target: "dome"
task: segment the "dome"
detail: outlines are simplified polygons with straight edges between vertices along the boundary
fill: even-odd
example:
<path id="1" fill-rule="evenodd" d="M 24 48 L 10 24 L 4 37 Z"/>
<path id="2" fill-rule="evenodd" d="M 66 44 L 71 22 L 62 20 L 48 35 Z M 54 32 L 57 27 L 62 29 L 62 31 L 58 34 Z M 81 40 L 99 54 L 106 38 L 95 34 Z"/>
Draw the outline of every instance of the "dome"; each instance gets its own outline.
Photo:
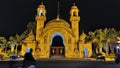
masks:
<path id="1" fill-rule="evenodd" d="M 70 23 L 69 25 L 65 20 L 61 19 L 52 19 L 54 20 L 50 20 L 46 25 L 46 27 L 55 25 L 59 26 L 60 25 L 68 27 L 70 27 Z"/>
<path id="2" fill-rule="evenodd" d="M 87 35 L 83 32 L 80 36 L 80 39 L 84 39 L 86 36 Z"/>
<path id="3" fill-rule="evenodd" d="M 28 35 L 28 37 L 24 40 L 28 41 L 32 41 L 35 40 L 35 37 L 32 30 L 31 31 Z"/>
<path id="4" fill-rule="evenodd" d="M 39 8 L 45 8 L 45 5 L 44 7 L 43 2 L 41 2 L 41 5 L 40 3 Z"/>
<path id="5" fill-rule="evenodd" d="M 73 5 L 71 8 L 72 9 L 78 9 L 78 8 L 75 4 L 74 2 Z"/>
<path id="6" fill-rule="evenodd" d="M 77 6 L 74 5 L 74 7 L 73 5 L 71 9 L 78 9 Z"/>

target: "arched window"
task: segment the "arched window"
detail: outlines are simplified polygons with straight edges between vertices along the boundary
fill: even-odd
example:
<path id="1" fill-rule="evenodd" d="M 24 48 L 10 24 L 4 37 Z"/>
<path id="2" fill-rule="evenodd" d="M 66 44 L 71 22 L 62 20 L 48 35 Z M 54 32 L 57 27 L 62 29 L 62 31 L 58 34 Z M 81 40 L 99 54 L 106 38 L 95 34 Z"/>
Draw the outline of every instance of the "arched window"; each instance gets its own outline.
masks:
<path id="1" fill-rule="evenodd" d="M 76 16 L 76 12 L 74 10 L 73 15 L 74 16 Z"/>
<path id="2" fill-rule="evenodd" d="M 43 16 L 43 12 L 44 11 L 40 10 L 39 15 L 42 16 Z"/>

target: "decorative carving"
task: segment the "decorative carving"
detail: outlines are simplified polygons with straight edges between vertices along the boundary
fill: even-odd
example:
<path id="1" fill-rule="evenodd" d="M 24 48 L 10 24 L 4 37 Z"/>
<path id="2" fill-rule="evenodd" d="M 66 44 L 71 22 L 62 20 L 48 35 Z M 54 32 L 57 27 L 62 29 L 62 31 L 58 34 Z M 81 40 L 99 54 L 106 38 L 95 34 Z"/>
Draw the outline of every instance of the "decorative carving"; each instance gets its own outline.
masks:
<path id="1" fill-rule="evenodd" d="M 71 38 L 68 39 L 68 44 L 71 44 Z"/>
<path id="2" fill-rule="evenodd" d="M 44 38 L 44 42 L 46 45 L 47 41 L 47 34 Z"/>
<path id="3" fill-rule="evenodd" d="M 40 58 L 41 49 L 40 48 L 36 48 L 35 51 L 35 56 L 36 58 Z"/>

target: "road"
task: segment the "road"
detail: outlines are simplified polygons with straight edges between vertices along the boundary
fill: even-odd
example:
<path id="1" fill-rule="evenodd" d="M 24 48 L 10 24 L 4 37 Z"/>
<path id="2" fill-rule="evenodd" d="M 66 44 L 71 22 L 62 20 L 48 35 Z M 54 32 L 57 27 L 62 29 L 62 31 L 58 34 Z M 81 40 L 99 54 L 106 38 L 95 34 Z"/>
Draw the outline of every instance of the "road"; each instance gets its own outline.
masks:
<path id="1" fill-rule="evenodd" d="M 88 61 L 84 60 L 86 61 L 82 60 L 41 60 L 37 61 L 37 62 L 36 66 L 37 64 L 37 68 L 120 68 L 120 64 L 117 64 L 112 61 L 111 62 L 109 61 L 110 62 L 102 61 L 90 61 L 86 60 Z M 10 68 L 10 65 L 14 65 L 13 63 L 11 64 L 11 62 L 7 61 L 0 61 L 0 68 Z"/>
<path id="2" fill-rule="evenodd" d="M 97 61 L 84 61 L 70 60 L 58 60 L 60 61 L 54 60 L 55 61 L 51 60 L 53 61 L 42 61 L 37 63 L 40 65 L 36 65 L 39 67 L 37 68 L 120 68 L 120 64 L 117 64 L 113 62 Z"/>

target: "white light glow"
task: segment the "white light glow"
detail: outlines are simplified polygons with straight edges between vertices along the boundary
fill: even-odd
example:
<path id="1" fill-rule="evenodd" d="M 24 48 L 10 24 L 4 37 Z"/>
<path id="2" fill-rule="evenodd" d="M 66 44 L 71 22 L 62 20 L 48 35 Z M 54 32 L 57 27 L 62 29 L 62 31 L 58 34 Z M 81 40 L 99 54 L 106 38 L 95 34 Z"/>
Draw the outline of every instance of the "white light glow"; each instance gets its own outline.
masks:
<path id="1" fill-rule="evenodd" d="M 58 32 L 56 32 L 56 33 L 52 35 L 50 45 L 52 44 L 52 41 L 55 36 L 58 36 L 62 37 L 63 43 L 65 46 L 64 39 L 63 35 Z"/>
<path id="2" fill-rule="evenodd" d="M 43 10 L 40 10 L 39 15 L 41 16 L 43 12 L 41 11 Z"/>

